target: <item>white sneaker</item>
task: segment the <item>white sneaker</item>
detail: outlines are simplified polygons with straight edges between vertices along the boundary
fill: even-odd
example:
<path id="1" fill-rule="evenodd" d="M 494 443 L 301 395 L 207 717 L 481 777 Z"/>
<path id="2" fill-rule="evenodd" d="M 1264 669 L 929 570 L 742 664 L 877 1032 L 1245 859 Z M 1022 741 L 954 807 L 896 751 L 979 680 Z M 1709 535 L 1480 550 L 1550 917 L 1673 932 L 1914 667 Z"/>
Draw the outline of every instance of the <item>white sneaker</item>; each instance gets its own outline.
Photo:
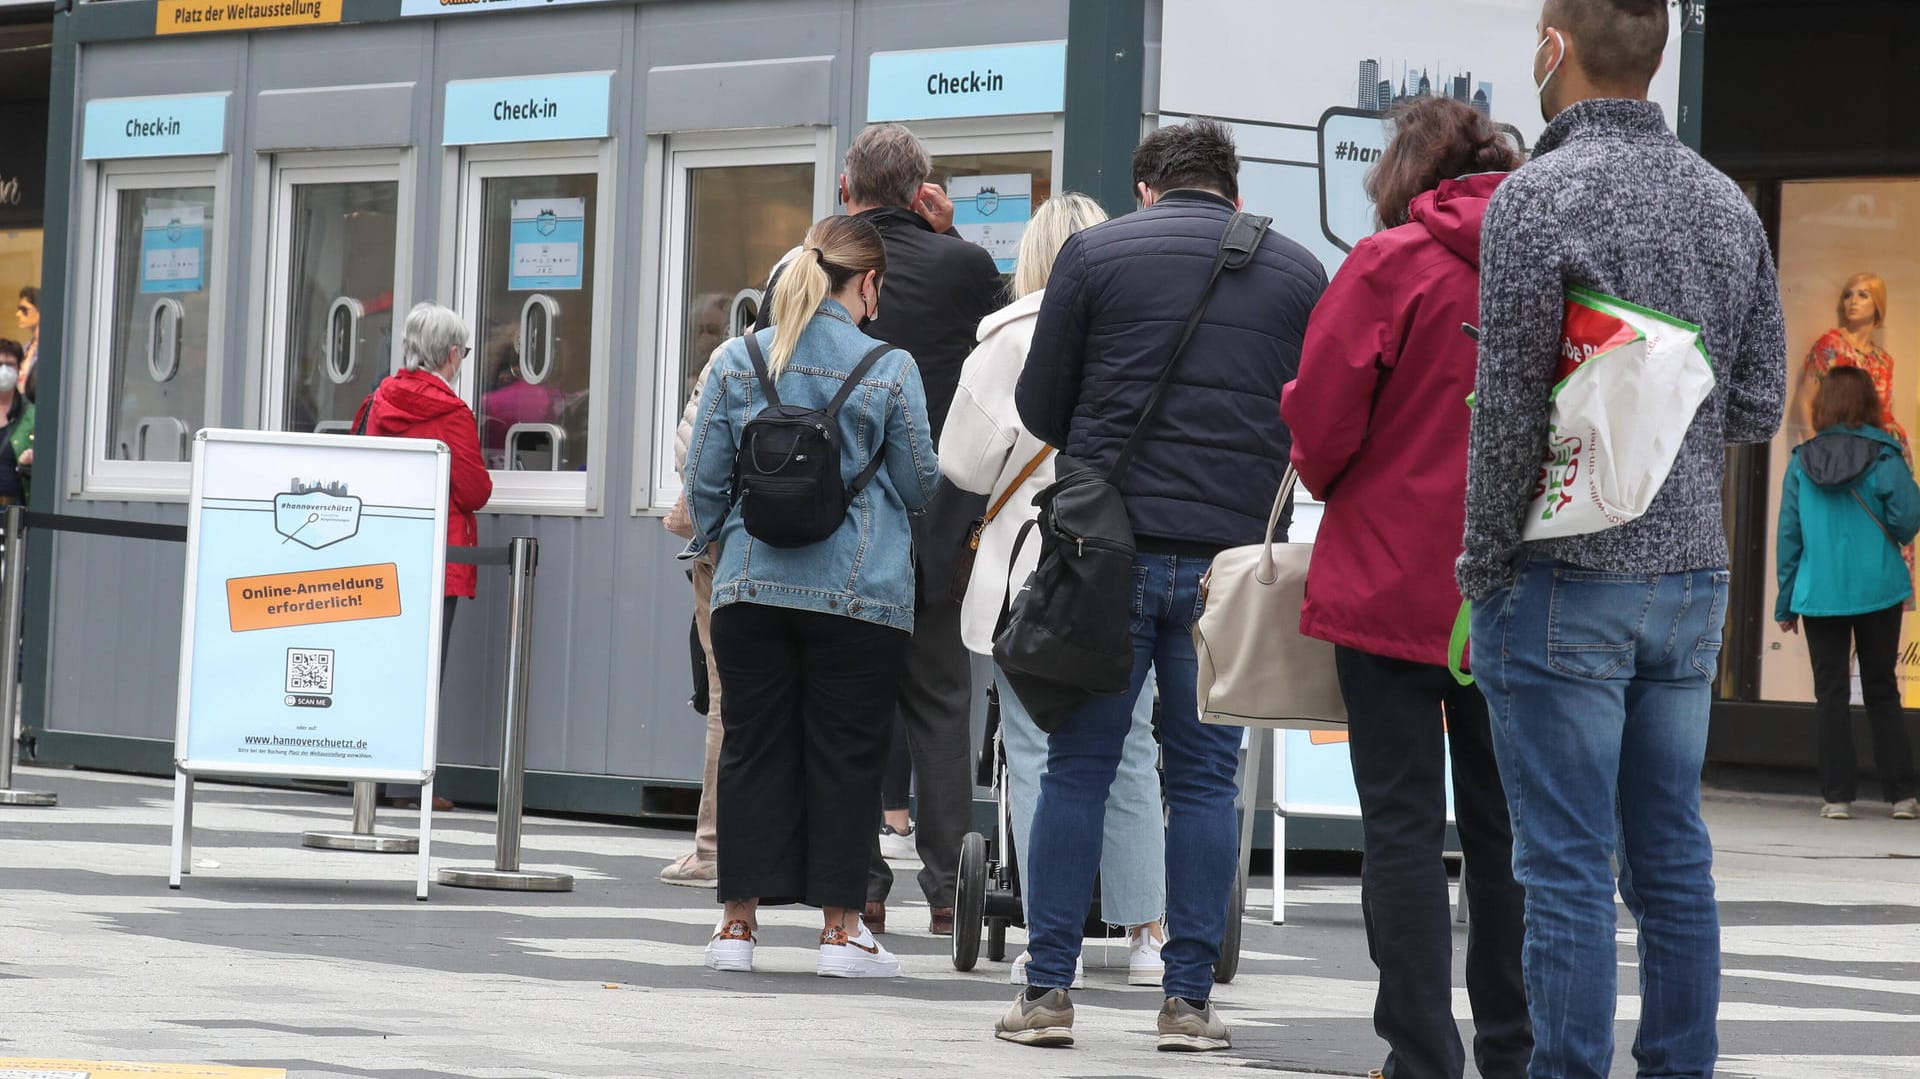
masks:
<path id="1" fill-rule="evenodd" d="M 1024 951 L 1013 961 L 1009 979 L 1011 985 L 1027 986 L 1027 966 L 1031 958 L 1030 952 Z M 1075 974 L 1071 988 L 1080 989 L 1085 987 L 1085 973 L 1083 957 L 1076 957 Z"/>
<path id="2" fill-rule="evenodd" d="M 858 936 L 849 936 L 840 926 L 834 926 L 821 933 L 817 974 L 822 977 L 847 978 L 888 978 L 900 976 L 901 968 L 898 958 L 880 945 L 862 922 Z"/>
<path id="3" fill-rule="evenodd" d="M 751 972 L 756 940 L 746 922 L 736 919 L 722 924 L 707 944 L 705 954 L 705 965 L 708 969 L 721 972 Z"/>
<path id="4" fill-rule="evenodd" d="M 1145 928 L 1131 931 L 1129 938 L 1128 984 L 1134 986 L 1161 986 L 1164 975 L 1164 963 L 1161 954 L 1165 939 L 1156 937 Z"/>
<path id="5" fill-rule="evenodd" d="M 883 859 L 897 861 L 911 861 L 918 858 L 917 839 L 910 823 L 906 832 L 897 832 L 890 825 L 882 824 L 879 843 Z"/>

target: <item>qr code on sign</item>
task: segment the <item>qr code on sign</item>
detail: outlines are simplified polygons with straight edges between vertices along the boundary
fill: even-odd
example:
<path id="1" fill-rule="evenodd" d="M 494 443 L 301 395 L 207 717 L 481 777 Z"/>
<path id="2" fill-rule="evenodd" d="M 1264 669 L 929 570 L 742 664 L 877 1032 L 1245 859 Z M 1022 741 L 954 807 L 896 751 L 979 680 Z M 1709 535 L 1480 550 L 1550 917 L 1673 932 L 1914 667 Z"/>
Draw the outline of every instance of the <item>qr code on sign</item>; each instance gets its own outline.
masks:
<path id="1" fill-rule="evenodd" d="M 287 649 L 286 689 L 288 693 L 306 693 L 331 694 L 333 689 L 334 651 L 325 649 Z"/>

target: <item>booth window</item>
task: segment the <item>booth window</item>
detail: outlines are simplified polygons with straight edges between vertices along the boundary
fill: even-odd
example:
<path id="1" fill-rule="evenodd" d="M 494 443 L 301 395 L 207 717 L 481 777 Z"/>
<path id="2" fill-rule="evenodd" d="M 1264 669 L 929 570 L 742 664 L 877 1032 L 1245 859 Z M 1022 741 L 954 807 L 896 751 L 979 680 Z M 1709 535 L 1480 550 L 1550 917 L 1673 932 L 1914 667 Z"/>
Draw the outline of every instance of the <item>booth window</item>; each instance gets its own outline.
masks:
<path id="1" fill-rule="evenodd" d="M 673 434 L 694 387 L 716 345 L 752 327 L 762 304 L 771 301 L 761 293 L 778 260 L 801 242 L 829 193 L 819 181 L 832 173 L 817 164 L 823 145 L 813 130 L 796 130 L 771 134 L 785 145 L 742 145 L 750 136 L 735 138 L 729 146 L 695 136 L 677 136 L 671 145 L 661 347 L 660 411 L 656 444 L 655 501 L 671 504 L 682 483 L 673 466 Z"/>
<path id="2" fill-rule="evenodd" d="M 212 173 L 112 171 L 104 175 L 94 292 L 94 315 L 90 320 L 92 434 L 86 490 L 92 493 L 185 493 L 193 434 L 206 425 L 209 357 L 216 354 L 221 285 L 218 263 L 221 235 L 216 188 Z"/>
<path id="3" fill-rule="evenodd" d="M 458 297 L 474 333 L 472 351 L 461 371 L 462 389 L 476 412 L 484 460 L 497 476 L 492 508 L 574 512 L 598 510 L 599 475 L 604 452 L 604 393 L 607 307 L 603 259 L 609 225 L 603 204 L 608 146 L 587 152 L 569 151 L 570 145 L 468 147 L 461 211 Z"/>
<path id="4" fill-rule="evenodd" d="M 317 163 L 305 156 L 277 163 L 272 212 L 272 287 L 276 293 L 270 332 L 278 360 L 268 400 L 269 427 L 296 432 L 346 432 L 358 408 L 380 378 L 393 369 L 403 297 L 396 293 L 396 281 L 405 283 L 399 257 L 401 192 L 398 163 L 391 157 L 369 164 Z"/>

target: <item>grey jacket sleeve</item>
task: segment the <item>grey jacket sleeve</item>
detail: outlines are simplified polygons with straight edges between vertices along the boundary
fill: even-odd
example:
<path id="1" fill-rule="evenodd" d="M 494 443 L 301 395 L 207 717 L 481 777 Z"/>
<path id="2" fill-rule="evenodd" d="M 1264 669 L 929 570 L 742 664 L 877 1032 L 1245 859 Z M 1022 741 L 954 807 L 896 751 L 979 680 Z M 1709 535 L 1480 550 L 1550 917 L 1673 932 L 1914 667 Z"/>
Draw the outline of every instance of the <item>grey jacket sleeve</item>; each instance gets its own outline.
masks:
<path id="1" fill-rule="evenodd" d="M 1563 274 L 1553 241 L 1556 231 L 1538 197 L 1510 180 L 1494 195 L 1485 218 L 1481 258 L 1481 334 L 1468 455 L 1464 549 L 1455 573 L 1463 597 L 1479 599 L 1511 582 L 1521 549 L 1522 518 L 1544 449 L 1554 371 L 1563 330 L 1565 306 Z"/>
<path id="2" fill-rule="evenodd" d="M 1746 316 L 1739 355 L 1728 358 L 1723 372 L 1728 384 L 1725 417 L 1725 441 L 1729 444 L 1759 443 L 1771 440 L 1782 423 L 1786 400 L 1786 334 L 1775 265 L 1765 239 L 1755 221 L 1756 242 L 1760 255 L 1751 307 Z"/>

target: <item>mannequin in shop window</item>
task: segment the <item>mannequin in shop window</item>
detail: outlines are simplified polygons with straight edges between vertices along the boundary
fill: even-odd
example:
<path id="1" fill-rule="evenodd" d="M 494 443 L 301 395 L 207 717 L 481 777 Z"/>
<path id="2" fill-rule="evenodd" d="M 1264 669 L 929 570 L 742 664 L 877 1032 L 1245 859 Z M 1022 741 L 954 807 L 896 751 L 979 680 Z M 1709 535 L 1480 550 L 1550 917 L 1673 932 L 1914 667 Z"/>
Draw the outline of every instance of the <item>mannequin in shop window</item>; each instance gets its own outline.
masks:
<path id="1" fill-rule="evenodd" d="M 1887 290 L 1884 280 L 1872 273 L 1859 273 L 1848 279 L 1842 291 L 1838 306 L 1839 325 L 1820 336 L 1809 353 L 1799 389 L 1799 420 L 1809 438 L 1815 431 L 1812 420 L 1812 402 L 1829 372 L 1837 367 L 1857 367 L 1867 372 L 1872 379 L 1882 407 L 1881 428 L 1898 438 L 1909 464 L 1913 461 L 1911 444 L 1904 426 L 1896 419 L 1893 406 L 1894 359 L 1889 352 L 1874 341 L 1875 332 L 1884 326 L 1887 310 Z"/>

